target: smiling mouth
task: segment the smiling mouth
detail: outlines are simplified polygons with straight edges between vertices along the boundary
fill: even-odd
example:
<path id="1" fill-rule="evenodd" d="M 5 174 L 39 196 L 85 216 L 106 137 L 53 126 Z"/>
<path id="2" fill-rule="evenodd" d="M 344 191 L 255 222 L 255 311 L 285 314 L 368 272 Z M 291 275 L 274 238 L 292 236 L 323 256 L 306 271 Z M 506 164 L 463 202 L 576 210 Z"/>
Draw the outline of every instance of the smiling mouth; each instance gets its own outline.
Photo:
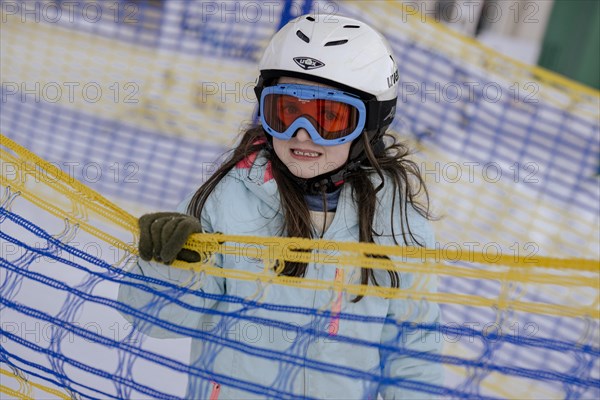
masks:
<path id="1" fill-rule="evenodd" d="M 312 151 L 295 149 L 291 149 L 292 154 L 296 156 L 305 157 L 316 158 L 320 156 L 321 154 L 322 153 Z"/>

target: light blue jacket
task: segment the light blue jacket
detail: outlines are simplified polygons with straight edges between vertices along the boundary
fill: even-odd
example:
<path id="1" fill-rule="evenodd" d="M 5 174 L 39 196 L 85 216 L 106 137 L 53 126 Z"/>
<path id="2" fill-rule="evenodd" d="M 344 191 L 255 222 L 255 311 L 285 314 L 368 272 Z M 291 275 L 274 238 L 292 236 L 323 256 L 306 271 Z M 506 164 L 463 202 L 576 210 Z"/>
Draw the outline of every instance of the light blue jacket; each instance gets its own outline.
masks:
<path id="1" fill-rule="evenodd" d="M 190 376 L 187 398 L 201 399 L 241 399 L 293 397 L 281 393 L 291 393 L 300 398 L 355 399 L 400 399 L 433 398 L 430 394 L 408 390 L 419 386 L 419 382 L 441 385 L 441 365 L 398 352 L 383 352 L 376 346 L 367 346 L 342 340 L 347 337 L 379 344 L 386 344 L 420 352 L 440 353 L 441 338 L 430 331 L 408 331 L 402 336 L 395 325 L 341 318 L 336 320 L 334 315 L 316 317 L 299 313 L 278 311 L 257 307 L 245 307 L 237 302 L 216 301 L 189 294 L 180 295 L 179 299 L 187 304 L 236 315 L 225 317 L 192 311 L 171 302 L 160 310 L 158 317 L 177 325 L 210 333 L 215 337 L 232 340 L 233 347 L 193 338 L 190 364 L 210 372 L 208 380 Z M 234 168 L 222 181 L 208 199 L 202 214 L 201 223 L 206 231 L 240 235 L 281 236 L 282 219 L 277 188 L 263 157 L 259 156 L 254 162 Z M 263 287 L 252 281 L 216 278 L 158 264 L 139 261 L 134 272 L 214 294 L 225 294 L 245 299 L 257 299 L 260 303 L 331 311 L 338 295 L 331 290 L 313 290 L 294 287 L 267 285 Z M 355 303 L 351 302 L 356 296 L 342 293 L 341 313 L 434 324 L 439 320 L 439 309 L 435 303 L 376 297 L 366 297 Z M 342 190 L 334 219 L 324 235 L 325 240 L 357 242 L 359 236 L 357 206 L 352 200 L 350 187 L 346 185 Z M 380 203 L 375 220 L 376 243 L 394 245 L 390 227 L 390 213 L 394 212 L 395 233 L 398 243 L 402 243 L 398 203 L 395 210 L 391 209 L 391 185 L 386 185 L 378 195 Z M 222 268 L 260 273 L 265 268 L 262 260 L 254 259 L 256 248 L 242 249 L 242 256 L 216 254 L 213 261 Z M 429 247 L 433 247 L 433 236 L 427 221 L 408 206 L 408 218 L 412 232 Z M 154 298 L 148 293 L 122 284 L 119 294 L 119 300 L 143 310 Z M 318 259 L 308 265 L 305 277 L 334 283 L 337 268 L 319 263 Z M 388 386 L 380 387 L 359 375 L 365 373 L 405 379 L 406 387 Z M 156 337 L 177 337 L 177 333 L 156 327 L 142 329 L 144 333 Z M 360 269 L 344 267 L 344 281 L 360 284 Z M 296 332 L 284 329 L 278 325 L 259 323 L 258 317 L 303 328 Z M 407 288 L 420 279 L 411 274 L 402 273 L 401 288 Z M 389 286 L 389 277 L 386 271 L 375 271 L 380 286 Z M 435 290 L 435 283 L 429 280 L 421 284 L 420 290 Z M 274 351 L 294 357 L 294 364 L 284 362 Z M 184 212 L 189 202 L 187 198 L 177 210 Z M 325 335 L 310 334 L 310 328 Z M 126 315 L 135 325 L 140 322 Z"/>

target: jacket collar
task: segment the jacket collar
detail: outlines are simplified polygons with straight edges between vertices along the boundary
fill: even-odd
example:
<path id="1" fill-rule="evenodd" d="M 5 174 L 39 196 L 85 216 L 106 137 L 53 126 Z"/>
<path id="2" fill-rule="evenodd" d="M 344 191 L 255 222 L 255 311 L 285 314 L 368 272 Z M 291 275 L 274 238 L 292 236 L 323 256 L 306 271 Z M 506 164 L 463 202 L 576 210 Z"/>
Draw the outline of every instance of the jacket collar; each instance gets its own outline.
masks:
<path id="1" fill-rule="evenodd" d="M 260 199 L 273 210 L 280 212 L 280 197 L 277 185 L 273 177 L 271 169 L 271 164 L 265 154 L 265 150 L 254 154 L 237 164 L 234 169 L 236 178 L 243 182 L 248 191 Z M 332 223 L 326 233 L 325 238 L 332 237 L 339 231 L 352 229 L 358 225 L 358 211 L 355 204 L 352 200 L 351 189 L 349 185 L 343 185 L 338 204 L 336 214 Z"/>
<path id="2" fill-rule="evenodd" d="M 264 150 L 253 154 L 247 158 L 238 163 L 234 169 L 234 174 L 238 179 L 242 181 L 247 189 L 274 210 L 279 210 L 280 206 L 280 199 L 277 186 L 272 174 L 270 161 L 266 158 Z"/>

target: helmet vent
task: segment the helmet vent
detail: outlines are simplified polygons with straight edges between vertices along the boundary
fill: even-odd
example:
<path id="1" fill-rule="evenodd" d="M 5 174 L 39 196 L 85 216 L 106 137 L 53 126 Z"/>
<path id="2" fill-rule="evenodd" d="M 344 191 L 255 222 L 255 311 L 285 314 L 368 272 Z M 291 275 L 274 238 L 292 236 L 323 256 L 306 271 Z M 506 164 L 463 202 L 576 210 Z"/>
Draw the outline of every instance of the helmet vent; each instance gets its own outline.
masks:
<path id="1" fill-rule="evenodd" d="M 310 21 L 313 21 L 314 23 L 315 19 L 311 16 L 307 16 L 306 19 Z"/>
<path id="2" fill-rule="evenodd" d="M 358 25 L 344 25 L 343 28 L 360 28 L 360 26 Z"/>
<path id="3" fill-rule="evenodd" d="M 332 46 L 341 45 L 346 43 L 349 41 L 346 39 L 342 39 L 344 40 L 339 40 L 327 42 L 324 46 Z"/>
<path id="4" fill-rule="evenodd" d="M 308 43 L 310 42 L 310 40 L 304 33 L 299 30 L 297 30 L 296 35 L 305 42 Z"/>

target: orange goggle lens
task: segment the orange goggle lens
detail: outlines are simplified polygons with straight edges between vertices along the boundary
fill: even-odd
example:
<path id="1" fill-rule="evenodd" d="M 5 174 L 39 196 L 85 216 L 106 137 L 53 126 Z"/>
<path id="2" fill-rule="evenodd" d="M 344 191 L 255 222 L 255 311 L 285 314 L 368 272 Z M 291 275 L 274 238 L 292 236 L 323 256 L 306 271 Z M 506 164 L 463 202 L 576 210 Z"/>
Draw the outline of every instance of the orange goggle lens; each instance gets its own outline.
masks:
<path id="1" fill-rule="evenodd" d="M 355 131 L 359 120 L 359 112 L 354 106 L 339 101 L 323 99 L 302 99 L 294 96 L 282 94 L 270 94 L 264 97 L 264 109 L 266 122 L 274 129 L 279 132 L 283 132 L 289 127 L 300 117 L 304 117 L 309 120 L 323 139 L 328 140 L 337 139 L 346 136 Z"/>

